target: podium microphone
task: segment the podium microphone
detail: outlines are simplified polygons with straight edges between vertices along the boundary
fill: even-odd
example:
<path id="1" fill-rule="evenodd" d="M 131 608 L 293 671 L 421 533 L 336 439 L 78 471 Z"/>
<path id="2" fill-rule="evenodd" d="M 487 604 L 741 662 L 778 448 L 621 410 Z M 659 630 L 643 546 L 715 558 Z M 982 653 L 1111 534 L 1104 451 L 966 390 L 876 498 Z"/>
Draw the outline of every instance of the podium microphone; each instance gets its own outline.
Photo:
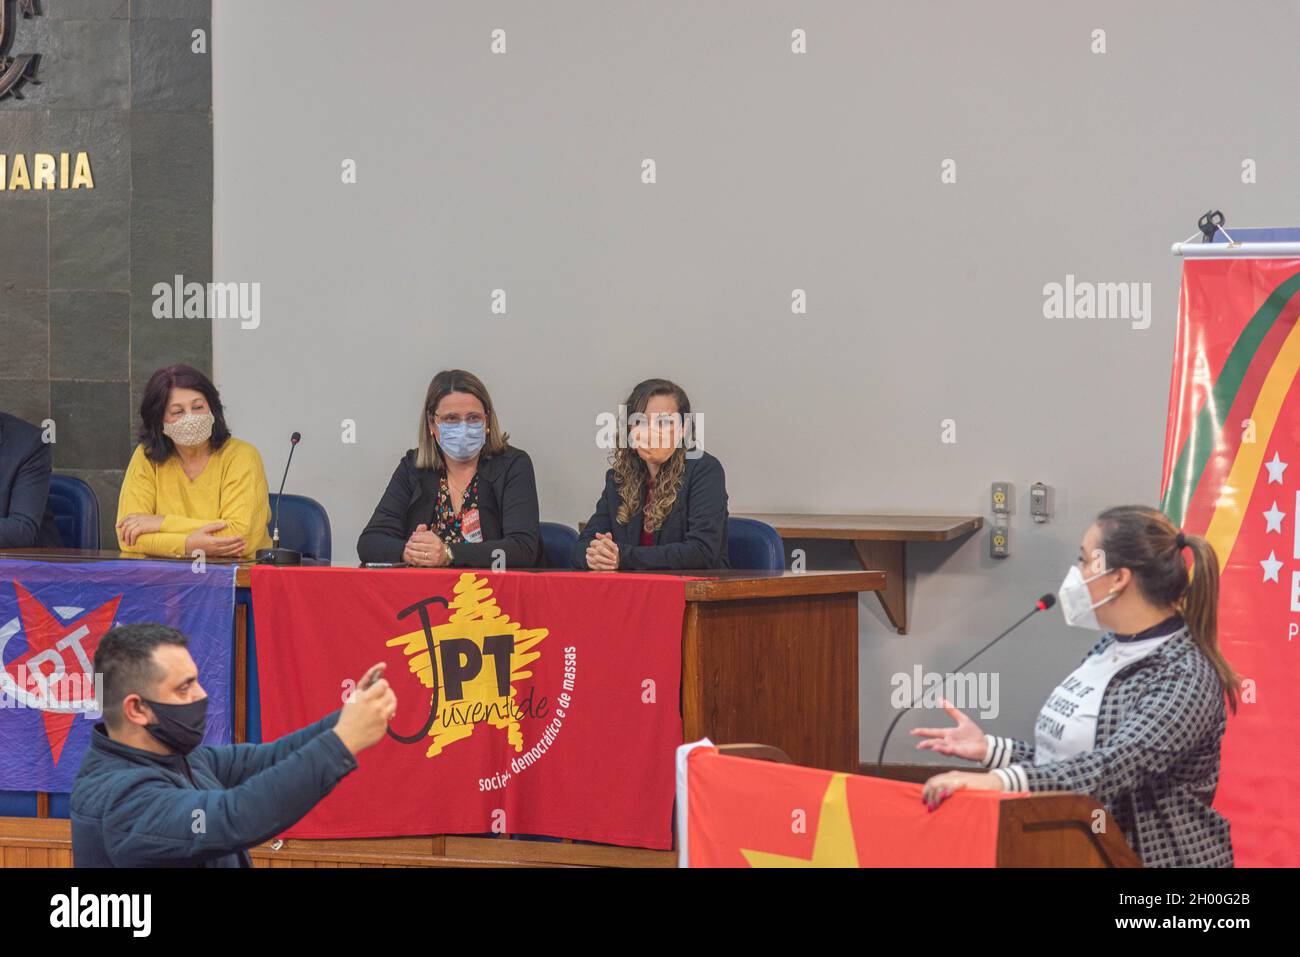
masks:
<path id="1" fill-rule="evenodd" d="M 294 431 L 290 437 L 291 446 L 277 499 L 271 548 L 258 550 L 255 557 L 256 563 L 280 566 L 295 566 L 302 564 L 302 553 L 298 551 L 279 547 L 280 536 L 279 521 L 279 512 L 285 485 L 294 449 L 301 439 L 300 432 Z"/>
<path id="2" fill-rule="evenodd" d="M 1052 594 L 1044 594 L 1035 603 L 1034 608 L 996 637 L 948 673 L 954 673 L 958 672 L 986 650 L 1017 628 L 1036 613 L 1049 609 L 1055 605 L 1057 598 Z M 888 740 L 901 717 L 909 711 L 915 709 L 922 692 L 920 692 L 909 707 L 899 712 L 891 723 L 880 748 L 877 762 L 877 766 L 883 766 L 883 760 Z"/>

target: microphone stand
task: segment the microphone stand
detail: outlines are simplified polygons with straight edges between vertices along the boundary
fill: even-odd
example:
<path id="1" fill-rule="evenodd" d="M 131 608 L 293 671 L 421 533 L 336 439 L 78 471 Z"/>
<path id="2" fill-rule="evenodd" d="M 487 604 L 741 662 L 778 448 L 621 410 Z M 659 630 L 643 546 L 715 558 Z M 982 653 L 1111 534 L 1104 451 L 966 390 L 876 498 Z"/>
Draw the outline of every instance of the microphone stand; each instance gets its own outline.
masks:
<path id="1" fill-rule="evenodd" d="M 302 553 L 296 550 L 279 547 L 280 536 L 279 521 L 279 512 L 285 485 L 294 450 L 301 437 L 300 432 L 294 432 L 291 437 L 291 447 L 277 498 L 271 548 L 258 550 L 255 557 L 256 563 L 278 566 L 297 566 L 302 564 Z"/>
<path id="2" fill-rule="evenodd" d="M 981 654 L 1022 624 L 1030 617 L 1052 606 L 1055 602 L 1055 596 L 1045 595 L 1036 602 L 1035 607 L 1000 634 L 985 645 L 948 673 L 957 673 Z M 906 709 L 900 711 L 891 723 L 880 748 L 877 763 L 878 767 L 883 766 L 884 755 L 889 738 L 902 716 L 911 710 L 915 709 L 923 691 L 915 696 L 912 704 Z"/>

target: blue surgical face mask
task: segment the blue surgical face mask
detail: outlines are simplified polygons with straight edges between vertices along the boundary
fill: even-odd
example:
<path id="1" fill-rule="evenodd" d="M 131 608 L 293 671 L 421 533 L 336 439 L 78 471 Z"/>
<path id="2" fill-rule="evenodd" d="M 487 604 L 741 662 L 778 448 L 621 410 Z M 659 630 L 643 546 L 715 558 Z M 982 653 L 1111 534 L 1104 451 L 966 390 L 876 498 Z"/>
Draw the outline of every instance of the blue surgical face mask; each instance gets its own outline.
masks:
<path id="1" fill-rule="evenodd" d="M 473 426 L 463 421 L 453 425 L 437 424 L 439 443 L 443 452 L 449 457 L 457 461 L 469 461 L 477 455 L 485 443 L 486 422 Z"/>

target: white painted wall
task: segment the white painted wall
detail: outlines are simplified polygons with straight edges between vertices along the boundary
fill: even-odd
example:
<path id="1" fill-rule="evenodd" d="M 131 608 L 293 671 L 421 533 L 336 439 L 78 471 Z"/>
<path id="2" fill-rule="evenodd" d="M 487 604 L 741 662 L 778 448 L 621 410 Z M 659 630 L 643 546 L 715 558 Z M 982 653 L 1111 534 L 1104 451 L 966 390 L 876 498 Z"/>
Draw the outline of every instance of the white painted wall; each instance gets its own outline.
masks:
<path id="1" fill-rule="evenodd" d="M 460 365 L 485 378 L 512 439 L 535 459 L 544 518 L 576 524 L 594 505 L 605 466 L 593 423 L 644 376 L 675 378 L 707 418 L 706 444 L 725 463 L 733 510 L 987 512 L 989 483 L 1012 480 L 1021 496 L 1010 560 L 989 559 L 987 531 L 961 544 L 912 548 L 912 634 L 894 636 L 872 596 L 862 600 L 862 750 L 875 758 L 895 672 L 951 667 L 1061 580 L 1090 516 L 1107 505 L 1157 499 L 1180 269 L 1168 251 L 1212 205 L 1240 225 L 1300 223 L 1295 181 L 1300 133 L 1288 119 L 1297 11 L 1274 3 L 1049 4 L 688 2 L 432 3 L 425 0 L 218 0 L 214 3 L 215 277 L 262 283 L 262 323 L 255 331 L 216 322 L 214 365 L 234 430 L 261 448 L 273 483 L 278 481 L 289 431 L 303 431 L 290 489 L 323 500 L 333 517 L 337 560 L 355 560 L 354 541 L 414 433 L 424 389 L 436 370 Z M 1093 641 L 1052 614 L 998 647 L 980 666 L 999 675 L 1002 713 L 986 729 L 1028 736 L 1041 701 Z M 1148 329 L 1124 320 L 1044 319 L 1043 286 L 1070 275 L 1092 282 L 1150 282 L 1154 304 Z M 1024 496 L 1036 479 L 1055 486 L 1059 511 L 1052 524 L 1034 526 Z M 848 550 L 814 548 L 811 567 L 852 567 Z M 908 718 L 889 749 L 894 761 L 908 757 Z M 808 290 L 808 315 L 790 315 L 792 289 Z M 492 289 L 507 290 L 508 316 L 489 313 Z M 790 53 L 792 29 L 807 30 L 808 54 Z M 508 54 L 490 53 L 492 29 L 506 30 Z M 644 158 L 657 161 L 658 183 L 639 182 Z M 356 420 L 358 443 L 340 443 L 342 420 Z M 1240 182 L 1244 159 L 1257 160 L 1258 184 Z M 357 161 L 357 185 L 340 182 L 344 159 Z M 957 183 L 940 183 L 941 162 L 956 160 Z M 939 441 L 945 418 L 956 419 L 957 443 Z M 1107 53 L 1089 52 L 1096 28 L 1106 30 Z M 1200 66 L 1212 46 L 1218 66 Z"/>

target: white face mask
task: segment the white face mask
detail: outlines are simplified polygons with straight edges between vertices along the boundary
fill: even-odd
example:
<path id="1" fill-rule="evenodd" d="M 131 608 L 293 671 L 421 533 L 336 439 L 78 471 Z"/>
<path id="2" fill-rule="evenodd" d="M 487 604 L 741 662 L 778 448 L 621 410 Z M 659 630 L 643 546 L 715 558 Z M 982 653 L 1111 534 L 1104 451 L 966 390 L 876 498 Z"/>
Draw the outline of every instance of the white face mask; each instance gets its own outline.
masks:
<path id="1" fill-rule="evenodd" d="M 1111 570 L 1105 571 L 1085 580 L 1080 569 L 1077 565 L 1072 564 L 1058 592 L 1061 609 L 1067 625 L 1098 630 L 1102 630 L 1095 614 L 1095 609 L 1115 598 L 1118 593 L 1112 593 L 1097 603 L 1092 602 L 1087 585 Z"/>
<path id="2" fill-rule="evenodd" d="M 209 412 L 203 413 L 186 413 L 174 422 L 164 423 L 163 433 L 178 446 L 196 446 L 207 442 L 211 436 L 215 417 Z"/>

